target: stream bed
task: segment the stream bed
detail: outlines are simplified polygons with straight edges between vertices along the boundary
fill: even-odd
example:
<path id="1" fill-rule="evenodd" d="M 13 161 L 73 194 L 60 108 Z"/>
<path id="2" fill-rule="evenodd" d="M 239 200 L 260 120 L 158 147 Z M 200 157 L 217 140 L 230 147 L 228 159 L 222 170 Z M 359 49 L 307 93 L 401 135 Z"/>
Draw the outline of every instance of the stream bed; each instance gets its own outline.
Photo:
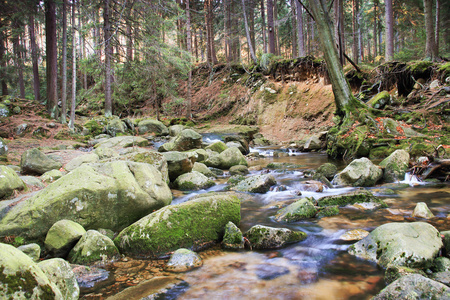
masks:
<path id="1" fill-rule="evenodd" d="M 249 161 L 250 167 L 262 166 L 260 171 L 251 171 L 250 176 L 267 172 L 266 165 L 272 162 L 280 162 L 296 165 L 292 168 L 268 171 L 276 178 L 278 185 L 274 190 L 264 194 L 248 194 L 242 201 L 240 229 L 244 232 L 254 225 L 258 224 L 304 231 L 309 235 L 306 240 L 278 250 L 230 252 L 221 250 L 219 246 L 202 252 L 203 266 L 188 273 L 172 274 L 164 271 L 164 260 L 155 261 L 137 260 L 126 258 L 105 267 L 109 275 L 108 279 L 100 282 L 93 287 L 82 289 L 82 299 L 259 299 L 369 299 L 386 286 L 384 279 L 384 270 L 374 263 L 357 258 L 347 253 L 347 249 L 354 242 L 347 242 L 340 239 L 341 235 L 350 230 L 357 229 L 371 230 L 387 222 L 409 222 L 420 221 L 411 217 L 414 208 L 418 202 L 425 202 L 436 217 L 427 221 L 441 231 L 450 229 L 450 221 L 447 217 L 450 206 L 450 186 L 446 184 L 426 184 L 414 182 L 415 178 L 410 178 L 402 183 L 379 186 L 370 189 L 376 195 L 381 197 L 390 207 L 385 209 L 367 210 L 355 207 L 343 207 L 337 216 L 309 219 L 289 224 L 276 222 L 273 217 L 281 207 L 303 197 L 319 198 L 328 195 L 341 194 L 353 190 L 353 188 L 327 188 L 321 193 L 301 191 L 302 196 L 297 196 L 303 182 L 309 179 L 304 177 L 307 170 L 316 169 L 321 165 L 329 161 L 326 154 L 318 153 L 294 153 L 290 151 L 290 156 L 274 157 L 274 149 L 255 149 L 266 157 Z M 175 191 L 173 204 L 182 203 L 199 193 L 224 190 L 228 175 L 217 179 L 217 185 L 208 190 L 185 194 Z M 344 166 L 343 162 L 334 162 L 340 171 Z"/>

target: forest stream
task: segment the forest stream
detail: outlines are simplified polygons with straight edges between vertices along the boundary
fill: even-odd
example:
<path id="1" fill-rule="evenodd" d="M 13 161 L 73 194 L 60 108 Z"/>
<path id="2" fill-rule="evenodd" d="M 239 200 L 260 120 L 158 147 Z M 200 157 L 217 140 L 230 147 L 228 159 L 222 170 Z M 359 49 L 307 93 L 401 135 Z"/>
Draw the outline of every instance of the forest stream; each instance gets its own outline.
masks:
<path id="1" fill-rule="evenodd" d="M 82 299 L 187 299 L 369 299 L 386 286 L 384 279 L 384 270 L 375 263 L 360 259 L 347 253 L 348 247 L 356 241 L 345 241 L 340 237 L 349 230 L 362 229 L 370 231 L 383 224 L 393 222 L 420 221 L 411 217 L 417 202 L 425 202 L 436 217 L 427 221 L 440 230 L 448 230 L 450 221 L 447 216 L 450 206 L 450 186 L 446 184 L 426 184 L 419 181 L 416 177 L 407 175 L 407 181 L 370 188 L 373 193 L 381 198 L 388 204 L 389 208 L 373 210 L 355 205 L 342 207 L 338 216 L 309 219 L 288 224 L 274 221 L 273 217 L 281 206 L 303 197 L 319 198 L 328 195 L 342 194 L 357 188 L 325 188 L 322 193 L 302 191 L 302 182 L 306 181 L 305 171 L 317 168 L 329 160 L 326 154 L 314 152 L 310 153 L 296 153 L 288 149 L 264 148 L 256 148 L 251 151 L 257 151 L 265 157 L 248 162 L 250 167 L 262 166 L 261 171 L 251 171 L 249 176 L 267 172 L 266 165 L 272 162 L 287 163 L 297 167 L 284 170 L 271 170 L 277 181 L 277 186 L 265 194 L 248 194 L 241 203 L 241 218 L 240 229 L 244 232 L 256 224 L 300 230 L 308 234 L 306 240 L 276 250 L 235 252 L 222 250 L 218 247 L 202 252 L 203 266 L 187 273 L 172 274 L 160 271 L 164 261 L 155 262 L 125 258 L 106 267 L 108 279 L 97 283 L 94 287 L 81 289 Z M 199 193 L 224 190 L 229 176 L 225 175 L 216 180 L 217 185 L 210 189 L 187 194 L 175 191 L 172 204 L 177 204 L 187 201 Z M 279 151 L 289 152 L 289 156 L 274 157 L 273 153 Z M 344 169 L 344 162 L 333 161 L 340 169 Z M 302 195 L 298 196 L 299 189 Z"/>

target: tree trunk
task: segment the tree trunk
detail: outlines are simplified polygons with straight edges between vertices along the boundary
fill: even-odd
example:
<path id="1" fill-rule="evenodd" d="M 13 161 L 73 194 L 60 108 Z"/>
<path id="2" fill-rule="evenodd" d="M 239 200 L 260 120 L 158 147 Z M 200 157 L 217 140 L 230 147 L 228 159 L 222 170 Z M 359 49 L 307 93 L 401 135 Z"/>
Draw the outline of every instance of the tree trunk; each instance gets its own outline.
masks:
<path id="1" fill-rule="evenodd" d="M 278 7 L 277 0 L 273 0 L 273 12 L 274 34 L 275 40 L 274 38 L 275 44 L 275 52 L 279 57 L 281 54 L 279 38 L 279 34 L 278 17 Z"/>
<path id="2" fill-rule="evenodd" d="M 393 13 L 392 0 L 385 0 L 385 13 L 386 31 L 385 52 L 385 61 L 392 61 L 394 57 L 394 26 L 393 21 L 394 23 Z"/>
<path id="3" fill-rule="evenodd" d="M 62 124 L 66 124 L 67 102 L 67 18 L 66 13 L 67 9 L 66 0 L 63 0 L 62 13 L 63 32 L 62 43 L 62 84 L 61 107 L 61 116 L 60 120 Z M 73 36 L 72 39 L 75 40 L 75 36 Z"/>
<path id="4" fill-rule="evenodd" d="M 56 9 L 54 0 L 45 0 L 45 6 L 46 10 L 45 15 L 46 26 L 45 30 L 46 42 L 46 57 L 47 77 L 46 75 L 47 83 L 47 104 L 46 106 L 47 110 L 51 115 L 51 117 L 56 119 L 58 116 L 58 108 L 57 104 L 58 100 L 57 93 L 57 48 L 56 21 Z"/>
<path id="5" fill-rule="evenodd" d="M 261 8 L 261 19 L 262 25 L 261 23 L 262 32 L 263 48 L 263 52 L 266 53 L 267 53 L 267 47 L 266 30 L 265 14 L 264 1 L 265 0 L 261 0 L 260 4 Z"/>
<path id="6" fill-rule="evenodd" d="M 433 25 L 433 1 L 431 0 L 424 0 L 424 9 L 425 23 L 426 35 L 426 39 L 425 58 L 434 61 L 437 57 L 436 52 L 435 41 L 435 37 Z"/>
<path id="7" fill-rule="evenodd" d="M 301 57 L 307 56 L 306 55 L 304 41 L 303 19 L 303 8 L 298 0 L 295 0 L 296 6 L 297 27 L 297 40 L 298 46 L 297 44 L 298 52 L 298 56 Z"/>
<path id="8" fill-rule="evenodd" d="M 440 27 L 440 9 L 441 11 L 440 4 L 440 0 L 436 0 L 436 9 L 435 34 L 435 40 L 436 56 L 439 56 L 439 45 L 440 43 L 439 39 Z M 447 29 L 448 31 L 448 28 Z"/>
<path id="9" fill-rule="evenodd" d="M 378 0 L 374 0 L 374 4 L 373 2 L 374 8 L 374 25 L 373 29 L 374 47 L 374 61 L 377 56 L 378 50 L 378 45 L 377 41 L 378 35 L 378 28 L 377 30 L 378 20 L 377 10 L 378 8 Z"/>
<path id="10" fill-rule="evenodd" d="M 250 35 L 250 39 L 254 50 L 256 53 L 256 46 L 255 27 L 255 1 L 257 0 L 249 0 L 248 2 L 249 4 L 247 8 L 248 10 L 248 23 Z"/>
<path id="11" fill-rule="evenodd" d="M 131 18 L 131 14 L 132 8 L 130 3 L 128 9 L 127 7 L 128 12 L 126 20 L 126 59 L 127 63 L 131 63 L 133 59 L 133 43 L 132 30 L 132 26 L 130 18 Z"/>
<path id="12" fill-rule="evenodd" d="M 80 31 L 79 32 L 81 48 L 81 55 L 80 60 L 83 60 L 85 57 L 86 59 L 86 39 L 85 34 Z M 78 22 L 80 30 L 83 26 L 82 21 L 84 24 L 85 20 L 82 16 L 81 11 L 81 6 L 78 7 L 79 17 L 79 22 Z M 87 79 L 87 72 L 85 69 L 83 72 L 83 89 L 87 90 L 88 86 Z"/>
<path id="13" fill-rule="evenodd" d="M 5 74 L 6 66 L 5 52 L 6 52 L 5 42 L 6 40 L 4 31 L 2 30 L 3 26 L 1 18 L 0 20 L 0 78 L 2 93 L 3 96 L 8 95 L 8 87 L 5 78 L 6 78 Z"/>
<path id="14" fill-rule="evenodd" d="M 257 60 L 253 47 L 251 40 L 249 28 L 248 24 L 247 19 L 246 9 L 244 0 L 240 0 L 242 1 L 242 5 L 244 18 L 244 22 L 246 33 L 249 50 L 251 57 L 254 63 L 257 64 Z"/>
<path id="15" fill-rule="evenodd" d="M 332 31 L 329 24 L 331 24 L 327 11 L 327 7 L 323 0 L 309 0 L 310 8 L 315 20 L 318 30 L 319 37 L 322 47 L 324 53 L 324 57 L 326 62 L 329 76 L 331 81 L 337 109 L 337 113 L 341 115 L 347 115 L 351 109 L 352 104 L 356 101 L 352 94 L 345 77 L 343 71 L 333 37 Z"/>
<path id="16" fill-rule="evenodd" d="M 292 58 L 296 57 L 298 52 L 297 47 L 298 43 L 297 45 L 298 38 L 297 35 L 298 33 L 296 29 L 297 29 L 296 10 L 295 2 L 299 2 L 296 0 L 292 0 L 290 1 L 291 7 L 291 13 L 292 27 L 293 29 L 291 35 L 292 41 L 291 39 L 292 45 Z"/>
<path id="17" fill-rule="evenodd" d="M 103 16 L 104 22 L 104 32 L 105 54 L 105 88 L 104 86 L 105 92 L 105 117 L 112 117 L 112 102 L 111 79 L 111 61 L 113 50 L 111 43 L 111 35 L 110 12 L 110 0 L 104 0 L 104 12 Z"/>
<path id="18" fill-rule="evenodd" d="M 32 60 L 33 78 L 33 87 L 35 99 L 38 102 L 40 102 L 40 83 L 38 65 L 38 54 L 36 41 L 35 34 L 34 18 L 33 14 L 30 14 L 29 19 L 29 26 L 30 44 Z"/>
<path id="19" fill-rule="evenodd" d="M 275 44 L 275 40 L 274 21 L 274 14 L 273 16 L 274 11 L 273 0 L 267 0 L 267 10 L 268 30 L 268 39 L 269 49 L 269 53 L 276 54 Z"/>
<path id="20" fill-rule="evenodd" d="M 335 35 L 336 43 L 338 44 L 338 48 L 339 58 L 342 66 L 345 62 L 344 52 L 345 54 L 345 40 L 344 23 L 343 4 L 343 0 L 336 0 L 334 1 L 335 23 Z"/>
<path id="21" fill-rule="evenodd" d="M 353 0 L 352 14 L 352 18 L 353 38 L 353 50 L 352 48 L 353 55 L 353 60 L 355 63 L 359 63 L 359 45 L 360 47 L 359 38 L 359 26 L 358 22 L 359 8 L 359 0 Z"/>
<path id="22" fill-rule="evenodd" d="M 191 42 L 191 28 L 190 7 L 190 1 L 186 0 L 186 20 L 187 42 L 187 50 L 189 54 L 190 56 L 192 51 Z M 192 70 L 190 65 L 189 67 L 188 76 L 187 97 L 187 103 L 186 118 L 190 119 L 192 115 L 191 110 L 191 100 L 192 78 Z"/>
<path id="23" fill-rule="evenodd" d="M 22 48 L 20 44 L 20 35 L 22 34 L 21 27 L 22 29 L 22 24 L 20 24 L 18 19 L 16 18 L 12 21 L 13 23 L 13 33 L 12 38 L 14 57 L 14 61 L 18 74 L 18 82 L 20 94 L 20 98 L 25 98 L 25 89 L 23 73 L 23 65 L 22 52 Z"/>
<path id="24" fill-rule="evenodd" d="M 213 19 L 212 6 L 211 0 L 205 0 L 204 6 L 205 10 L 206 27 L 207 37 L 207 50 L 208 62 L 213 65 L 218 63 L 216 62 L 218 62 L 216 55 L 214 43 Z"/>
<path id="25" fill-rule="evenodd" d="M 71 108 L 70 113 L 69 128 L 74 129 L 75 121 L 76 98 L 76 50 L 75 35 L 76 35 L 75 24 L 76 0 L 73 0 L 72 5 L 72 39 L 73 43 L 72 48 L 72 87 Z"/>

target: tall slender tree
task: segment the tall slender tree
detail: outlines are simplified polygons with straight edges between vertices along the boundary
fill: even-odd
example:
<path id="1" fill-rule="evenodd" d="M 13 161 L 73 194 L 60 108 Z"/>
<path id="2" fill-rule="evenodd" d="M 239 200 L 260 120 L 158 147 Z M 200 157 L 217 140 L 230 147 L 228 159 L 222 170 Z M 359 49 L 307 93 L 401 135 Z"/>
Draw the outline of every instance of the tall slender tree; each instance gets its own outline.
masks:
<path id="1" fill-rule="evenodd" d="M 192 42 L 191 33 L 191 24 L 190 5 L 190 1 L 186 0 L 186 18 L 187 46 L 187 50 L 189 55 L 191 55 L 192 51 L 192 45 L 191 47 Z M 192 76 L 192 70 L 191 66 L 189 66 L 188 77 L 187 98 L 187 103 L 186 116 L 189 120 L 190 119 L 192 115 L 191 108 L 191 104 Z"/>
<path id="2" fill-rule="evenodd" d="M 301 57 L 307 56 L 306 55 L 304 40 L 303 19 L 303 8 L 300 2 L 301 1 L 295 0 L 296 6 L 297 27 L 297 39 L 298 43 L 297 47 L 298 51 L 298 56 Z"/>
<path id="3" fill-rule="evenodd" d="M 274 17 L 274 7 L 273 0 L 267 0 L 267 13 L 268 31 L 268 35 L 269 53 L 276 54 L 275 42 L 275 38 Z"/>
<path id="4" fill-rule="evenodd" d="M 69 128 L 74 129 L 75 121 L 76 98 L 76 43 L 76 38 L 75 40 L 76 32 L 75 22 L 76 8 L 76 0 L 72 0 L 72 87 L 71 106 L 70 113 Z"/>
<path id="5" fill-rule="evenodd" d="M 385 60 L 388 61 L 392 61 L 394 57 L 394 15 L 393 11 L 392 0 L 385 0 L 385 14 L 386 30 L 385 28 L 386 33 L 385 50 Z"/>
<path id="6" fill-rule="evenodd" d="M 58 116 L 58 108 L 57 104 L 58 100 L 57 93 L 57 48 L 56 21 L 56 6 L 54 0 L 45 0 L 45 17 L 46 25 L 45 29 L 46 45 L 46 60 L 47 74 L 46 78 L 47 82 L 47 103 L 46 107 L 51 116 L 56 119 Z"/>
<path id="7" fill-rule="evenodd" d="M 104 36 L 105 58 L 105 83 L 104 87 L 105 91 L 105 117 L 112 117 L 112 97 L 111 76 L 111 61 L 113 53 L 113 49 L 111 41 L 112 36 L 111 29 L 110 10 L 111 12 L 110 4 L 110 0 L 105 0 L 104 3 L 103 19 L 104 21 Z"/>
<path id="8" fill-rule="evenodd" d="M 39 75 L 38 56 L 38 52 L 36 40 L 35 36 L 35 23 L 34 12 L 30 13 L 28 25 L 30 40 L 30 45 L 32 61 L 33 77 L 33 83 L 34 97 L 36 101 L 40 102 L 40 80 Z"/>
<path id="9" fill-rule="evenodd" d="M 360 34 L 359 23 L 359 0 L 353 0 L 352 3 L 352 18 L 353 38 L 353 45 L 352 49 L 353 55 L 353 60 L 356 64 L 357 63 L 359 62 L 360 52 L 360 42 L 359 37 L 360 39 L 359 32 Z"/>
<path id="10" fill-rule="evenodd" d="M 66 124 L 67 102 L 67 4 L 66 0 L 63 0 L 62 11 L 62 23 L 63 27 L 62 48 L 62 71 L 61 69 L 62 76 L 61 109 L 61 113 L 60 120 L 62 124 Z M 74 35 L 72 38 L 75 39 Z"/>
<path id="11" fill-rule="evenodd" d="M 244 22 L 246 33 L 249 50 L 251 57 L 254 63 L 257 64 L 257 60 L 253 47 L 251 39 L 250 32 L 248 24 L 246 11 L 245 2 L 244 0 L 240 0 L 242 1 L 243 14 L 244 18 Z"/>
<path id="12" fill-rule="evenodd" d="M 263 48 L 263 52 L 266 53 L 268 52 L 267 47 L 266 28 L 265 8 L 264 4 L 264 0 L 261 0 L 260 3 L 261 21 L 262 34 Z"/>
<path id="13" fill-rule="evenodd" d="M 435 35 L 433 25 L 433 0 L 424 0 L 424 13 L 425 21 L 426 37 L 425 58 L 433 61 L 436 60 L 437 56 L 435 44 Z"/>

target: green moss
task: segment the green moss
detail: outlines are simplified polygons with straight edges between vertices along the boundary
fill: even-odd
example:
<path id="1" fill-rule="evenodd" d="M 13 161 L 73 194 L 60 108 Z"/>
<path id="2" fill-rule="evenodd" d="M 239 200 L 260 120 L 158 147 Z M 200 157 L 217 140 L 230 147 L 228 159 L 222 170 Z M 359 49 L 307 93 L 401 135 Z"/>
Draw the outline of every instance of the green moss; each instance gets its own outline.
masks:
<path id="1" fill-rule="evenodd" d="M 6 290 L 2 290 L 3 293 L 11 295 L 17 292 L 23 292 L 26 299 L 31 299 L 34 293 L 34 289 L 39 286 L 43 293 L 39 295 L 39 299 L 45 299 L 43 300 L 51 299 L 55 299 L 55 294 L 52 289 L 49 285 L 40 285 L 36 279 L 33 275 L 29 270 L 22 271 L 17 271 L 16 274 L 10 275 L 4 273 L 5 266 L 0 266 L 0 281 Z"/>
<path id="2" fill-rule="evenodd" d="M 345 194 L 332 196 L 328 196 L 318 199 L 318 205 L 322 207 L 327 206 L 344 206 L 349 204 L 362 203 L 366 203 L 368 202 L 381 204 L 382 208 L 388 207 L 386 203 L 378 197 L 374 196 L 371 192 L 364 190 L 353 192 Z"/>
<path id="3" fill-rule="evenodd" d="M 317 215 L 319 217 L 326 217 L 338 215 L 340 211 L 339 210 L 338 206 L 328 206 L 326 207 L 322 207 L 324 208 L 320 209 Z"/>
<path id="4" fill-rule="evenodd" d="M 419 143 L 415 143 L 411 148 L 410 154 L 412 157 L 416 157 L 423 156 L 433 155 L 435 151 L 435 149 L 431 144 Z"/>
<path id="5" fill-rule="evenodd" d="M 446 77 L 450 76 L 450 62 L 448 62 L 444 64 L 439 67 L 438 71 L 441 73 L 442 73 L 442 77 L 445 79 Z"/>
<path id="6" fill-rule="evenodd" d="M 95 120 L 93 119 L 88 121 L 87 121 L 83 126 L 88 129 L 91 135 L 94 136 L 101 134 L 103 132 L 103 128 L 104 126 Z"/>

